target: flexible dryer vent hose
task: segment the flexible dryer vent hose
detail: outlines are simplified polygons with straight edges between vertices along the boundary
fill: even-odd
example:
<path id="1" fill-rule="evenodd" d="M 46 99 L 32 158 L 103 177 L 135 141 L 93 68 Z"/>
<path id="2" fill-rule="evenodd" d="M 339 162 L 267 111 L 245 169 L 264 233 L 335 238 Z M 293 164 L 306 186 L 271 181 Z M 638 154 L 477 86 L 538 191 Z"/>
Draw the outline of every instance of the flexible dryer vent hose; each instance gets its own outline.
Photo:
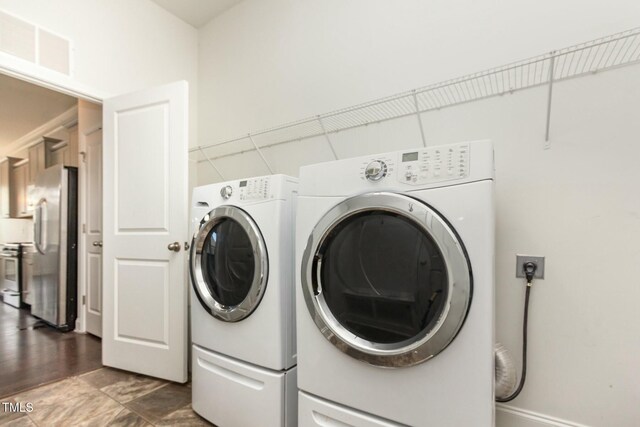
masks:
<path id="1" fill-rule="evenodd" d="M 495 394 L 496 398 L 501 399 L 505 398 L 511 394 L 516 386 L 517 379 L 516 370 L 513 359 L 507 349 L 500 343 L 496 343 L 494 348 L 495 362 Z"/>

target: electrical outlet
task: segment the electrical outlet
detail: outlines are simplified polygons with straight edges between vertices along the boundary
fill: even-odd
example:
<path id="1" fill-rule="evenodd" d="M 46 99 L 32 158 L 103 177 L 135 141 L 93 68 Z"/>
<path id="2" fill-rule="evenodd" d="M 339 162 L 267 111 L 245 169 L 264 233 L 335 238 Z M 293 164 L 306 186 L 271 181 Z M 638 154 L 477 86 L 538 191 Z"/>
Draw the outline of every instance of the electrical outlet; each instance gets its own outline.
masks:
<path id="1" fill-rule="evenodd" d="M 544 279 L 545 265 L 545 256 L 518 255 L 517 253 L 516 258 L 516 278 L 526 278 L 523 267 L 526 262 L 532 262 L 536 264 L 536 270 L 533 278 Z"/>

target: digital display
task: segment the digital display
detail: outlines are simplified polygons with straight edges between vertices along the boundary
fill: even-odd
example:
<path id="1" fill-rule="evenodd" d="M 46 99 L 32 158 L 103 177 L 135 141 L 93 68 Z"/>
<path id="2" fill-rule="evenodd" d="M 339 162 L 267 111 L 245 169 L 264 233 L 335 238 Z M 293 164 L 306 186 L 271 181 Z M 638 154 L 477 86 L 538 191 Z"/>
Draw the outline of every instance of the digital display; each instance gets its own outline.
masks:
<path id="1" fill-rule="evenodd" d="M 403 153 L 402 158 L 402 162 L 406 162 L 419 160 L 418 159 L 418 152 L 412 152 L 408 153 Z"/>
<path id="2" fill-rule="evenodd" d="M 240 181 L 239 186 L 240 187 L 245 187 L 247 186 L 247 182 L 245 179 L 244 181 Z"/>

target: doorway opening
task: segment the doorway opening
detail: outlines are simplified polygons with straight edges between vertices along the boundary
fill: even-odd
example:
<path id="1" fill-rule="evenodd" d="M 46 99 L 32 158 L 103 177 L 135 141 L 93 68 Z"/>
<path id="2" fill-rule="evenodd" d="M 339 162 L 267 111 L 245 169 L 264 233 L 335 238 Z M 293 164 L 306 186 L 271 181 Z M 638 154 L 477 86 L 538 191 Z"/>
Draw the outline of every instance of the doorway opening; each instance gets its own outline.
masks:
<path id="1" fill-rule="evenodd" d="M 0 325 L 0 363 L 4 367 L 0 373 L 0 398 L 43 384 L 96 369 L 101 367 L 102 303 L 102 227 L 102 106 L 17 79 L 0 74 L 0 186 Z M 60 194 L 52 195 L 51 188 L 61 188 Z"/>

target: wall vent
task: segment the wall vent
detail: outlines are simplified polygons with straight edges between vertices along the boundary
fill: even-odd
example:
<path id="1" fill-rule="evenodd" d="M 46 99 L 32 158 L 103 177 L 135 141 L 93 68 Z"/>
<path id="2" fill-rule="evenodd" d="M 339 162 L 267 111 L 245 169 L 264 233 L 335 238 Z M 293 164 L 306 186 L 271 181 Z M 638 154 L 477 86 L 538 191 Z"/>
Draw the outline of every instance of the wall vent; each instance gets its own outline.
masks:
<path id="1" fill-rule="evenodd" d="M 38 30 L 38 39 L 39 43 L 38 48 L 38 61 L 39 65 L 64 74 L 69 75 L 70 73 L 70 41 L 40 28 Z"/>
<path id="2" fill-rule="evenodd" d="M 69 40 L 21 19 L 0 11 L 0 52 L 8 54 L 36 64 L 42 67 L 67 75 L 71 75 L 71 44 Z"/>
<path id="3" fill-rule="evenodd" d="M 0 11 L 0 51 L 4 52 L 9 54 L 31 62 L 35 62 L 36 52 L 36 27 L 33 25 Z"/>

